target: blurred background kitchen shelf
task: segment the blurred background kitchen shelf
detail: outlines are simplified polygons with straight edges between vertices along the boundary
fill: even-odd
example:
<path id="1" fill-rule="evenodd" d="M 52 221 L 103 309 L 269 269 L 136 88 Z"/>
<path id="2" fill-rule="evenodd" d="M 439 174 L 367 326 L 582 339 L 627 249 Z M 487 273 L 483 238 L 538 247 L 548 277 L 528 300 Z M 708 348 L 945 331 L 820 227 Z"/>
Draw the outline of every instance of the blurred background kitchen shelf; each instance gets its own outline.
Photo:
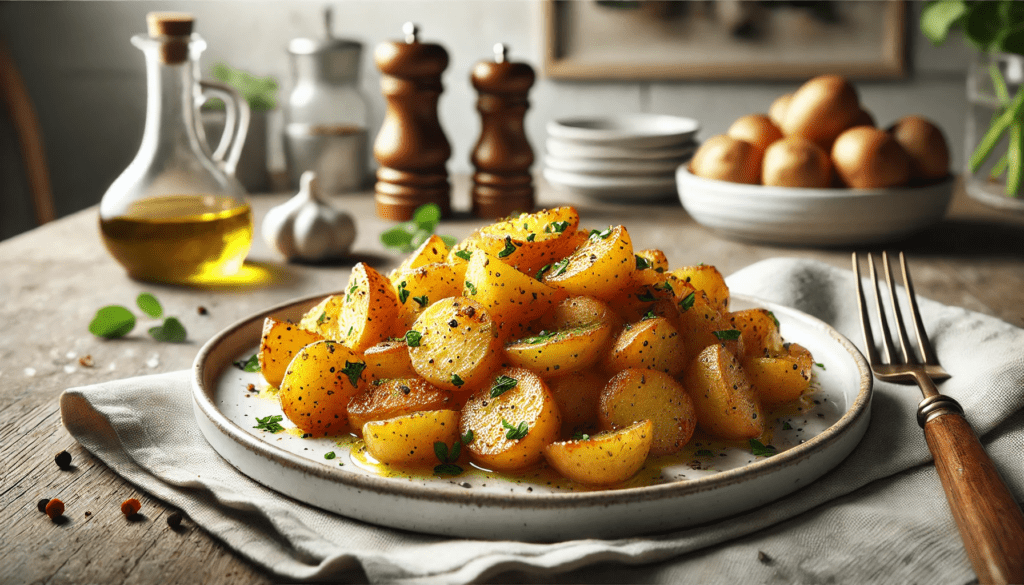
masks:
<path id="1" fill-rule="evenodd" d="M 113 179 L 124 169 L 138 149 L 145 114 L 146 94 L 144 64 L 127 40 L 142 29 L 146 13 L 155 10 L 189 11 L 197 17 L 197 30 L 210 44 L 202 58 L 203 76 L 209 78 L 212 65 L 221 61 L 260 76 L 273 76 L 282 82 L 278 96 L 286 96 L 291 84 L 287 46 L 292 37 L 322 35 L 324 2 L 232 1 L 193 2 L 93 1 L 12 1 L 0 3 L 0 38 L 6 43 L 29 92 L 40 122 L 57 216 L 63 216 L 97 203 Z M 533 64 L 539 72 L 525 126 L 535 152 L 542 153 L 546 123 L 554 118 L 630 112 L 650 112 L 697 118 L 702 125 L 698 140 L 724 132 L 739 115 L 766 111 L 773 98 L 797 88 L 801 81 L 569 81 L 544 77 L 544 0 L 346 0 L 330 3 L 334 11 L 333 34 L 363 42 L 360 88 L 369 101 L 371 143 L 384 117 L 384 102 L 379 89 L 380 75 L 373 62 L 373 48 L 381 41 L 399 38 L 403 22 L 414 21 L 425 31 L 424 40 L 443 44 L 451 56 L 439 108 L 441 123 L 452 146 L 450 173 L 471 173 L 469 155 L 479 135 L 480 123 L 475 107 L 477 96 L 469 81 L 469 71 L 498 42 L 507 43 L 519 59 Z M 897 79 L 856 80 L 857 88 L 882 128 L 910 110 L 929 117 L 945 130 L 951 148 L 953 169 L 962 169 L 964 157 L 965 78 L 971 53 L 959 35 L 941 47 L 933 47 L 916 29 L 922 2 L 911 1 L 905 19 L 907 76 Z M 32 228 L 37 221 L 31 206 L 17 200 L 26 194 L 14 161 L 19 155 L 10 120 L 0 115 L 0 215 L 0 240 Z M 281 147 L 272 141 L 268 161 L 273 170 L 284 169 Z M 538 159 L 533 172 L 542 170 Z"/>

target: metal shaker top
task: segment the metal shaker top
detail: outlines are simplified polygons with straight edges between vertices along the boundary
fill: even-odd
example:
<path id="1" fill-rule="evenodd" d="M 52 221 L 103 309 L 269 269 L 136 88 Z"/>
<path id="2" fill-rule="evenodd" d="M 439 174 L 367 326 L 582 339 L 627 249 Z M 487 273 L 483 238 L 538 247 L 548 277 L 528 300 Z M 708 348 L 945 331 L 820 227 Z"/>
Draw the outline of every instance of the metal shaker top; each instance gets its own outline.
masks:
<path id="1" fill-rule="evenodd" d="M 357 79 L 363 45 L 357 41 L 333 37 L 331 33 L 331 8 L 326 8 L 324 13 L 326 36 L 320 39 L 296 38 L 289 41 L 288 50 L 296 77 L 317 79 L 331 83 L 351 82 Z"/>

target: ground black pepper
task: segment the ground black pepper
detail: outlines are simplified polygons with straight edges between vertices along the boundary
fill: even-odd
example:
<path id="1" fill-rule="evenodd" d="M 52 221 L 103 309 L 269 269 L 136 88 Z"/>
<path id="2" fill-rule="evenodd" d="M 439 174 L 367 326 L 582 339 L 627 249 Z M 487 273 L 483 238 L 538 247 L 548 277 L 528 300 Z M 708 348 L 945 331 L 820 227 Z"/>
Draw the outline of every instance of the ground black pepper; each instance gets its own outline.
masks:
<path id="1" fill-rule="evenodd" d="M 72 455 L 65 450 L 55 455 L 54 461 L 62 470 L 66 470 L 70 467 L 72 460 Z"/>
<path id="2" fill-rule="evenodd" d="M 170 528 L 174 529 L 178 529 L 182 522 L 183 518 L 181 512 L 175 511 L 167 517 L 167 523 Z"/>
<path id="3" fill-rule="evenodd" d="M 37 509 L 42 513 L 46 513 L 46 507 L 49 501 L 51 501 L 47 498 L 43 498 L 45 499 L 40 499 L 37 503 Z"/>

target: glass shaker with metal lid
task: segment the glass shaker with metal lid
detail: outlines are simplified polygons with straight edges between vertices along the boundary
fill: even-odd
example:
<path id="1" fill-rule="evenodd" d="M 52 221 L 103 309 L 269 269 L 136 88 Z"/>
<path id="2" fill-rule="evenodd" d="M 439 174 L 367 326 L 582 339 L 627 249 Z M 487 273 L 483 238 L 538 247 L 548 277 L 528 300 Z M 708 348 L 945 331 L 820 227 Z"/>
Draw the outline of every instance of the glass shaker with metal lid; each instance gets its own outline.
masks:
<path id="1" fill-rule="evenodd" d="M 235 90 L 225 85 L 198 80 L 199 55 L 206 47 L 206 42 L 193 32 L 193 16 L 180 13 L 150 13 L 147 18 L 149 33 L 134 36 L 131 40 L 145 55 L 147 71 L 147 109 L 143 136 L 137 156 L 107 190 L 100 203 L 100 227 L 105 246 L 131 277 L 143 280 L 190 284 L 209 284 L 237 274 L 251 246 L 253 226 L 252 214 L 243 188 L 233 175 L 248 126 L 249 106 Z M 219 97 L 227 104 L 227 128 L 215 151 L 210 153 L 198 116 L 198 107 L 210 97 Z"/>
<path id="2" fill-rule="evenodd" d="M 368 106 L 358 87 L 359 65 L 362 53 L 362 43 L 333 37 L 331 33 L 331 12 L 329 8 L 325 12 L 326 36 L 321 39 L 295 38 L 288 45 L 293 75 L 293 87 L 285 108 L 285 153 L 292 184 L 297 185 L 304 171 L 315 170 L 323 193 L 337 193 L 357 191 L 364 185 L 367 167 Z"/>

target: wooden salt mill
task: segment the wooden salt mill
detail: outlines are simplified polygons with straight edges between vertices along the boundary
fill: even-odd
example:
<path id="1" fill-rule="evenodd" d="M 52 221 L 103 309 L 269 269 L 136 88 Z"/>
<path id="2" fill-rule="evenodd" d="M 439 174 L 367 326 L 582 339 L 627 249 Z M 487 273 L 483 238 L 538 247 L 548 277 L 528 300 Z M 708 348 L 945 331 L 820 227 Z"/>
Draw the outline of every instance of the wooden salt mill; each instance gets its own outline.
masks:
<path id="1" fill-rule="evenodd" d="M 383 219 L 404 221 L 411 219 L 415 209 L 423 204 L 436 203 L 446 217 L 450 212 L 450 187 L 446 165 L 452 149 L 440 125 L 437 109 L 439 97 L 443 89 L 440 76 L 449 64 L 449 56 L 445 49 L 437 44 L 418 42 L 418 28 L 412 22 L 403 25 L 404 41 L 384 42 L 375 47 L 375 62 L 382 73 L 381 88 L 387 102 L 385 118 L 374 144 L 374 155 L 379 164 L 375 189 L 376 214 Z"/>
<path id="2" fill-rule="evenodd" d="M 481 135 L 470 157 L 476 171 L 473 176 L 472 199 L 472 213 L 478 217 L 494 219 L 507 216 L 515 212 L 532 212 L 535 200 L 530 168 L 534 161 L 534 154 L 525 134 L 524 119 L 529 105 L 527 95 L 535 80 L 534 70 L 526 63 L 512 63 L 507 60 L 507 47 L 503 44 L 496 44 L 494 61 L 483 61 L 476 64 L 471 73 L 472 84 L 479 93 L 477 105 L 482 121 Z"/>

